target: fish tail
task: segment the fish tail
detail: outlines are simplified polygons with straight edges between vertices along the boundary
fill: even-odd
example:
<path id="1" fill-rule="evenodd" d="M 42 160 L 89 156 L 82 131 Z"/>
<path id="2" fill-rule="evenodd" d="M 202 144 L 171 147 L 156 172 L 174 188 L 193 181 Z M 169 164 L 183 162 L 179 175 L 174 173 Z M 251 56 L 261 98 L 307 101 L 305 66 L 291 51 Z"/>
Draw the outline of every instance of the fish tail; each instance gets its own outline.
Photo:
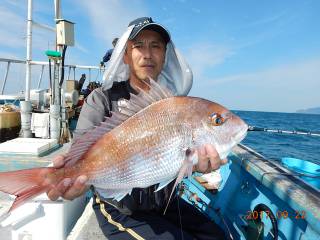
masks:
<path id="1" fill-rule="evenodd" d="M 48 178 L 51 175 L 50 179 L 54 180 L 55 174 L 51 174 L 58 170 L 54 168 L 51 167 L 47 168 L 38 168 L 22 170 L 6 172 L 0 172 L 0 191 L 2 191 L 12 195 L 15 195 L 16 197 L 14 202 L 8 212 L 10 212 L 30 199 L 43 193 L 50 189 L 51 186 L 54 182 Z"/>

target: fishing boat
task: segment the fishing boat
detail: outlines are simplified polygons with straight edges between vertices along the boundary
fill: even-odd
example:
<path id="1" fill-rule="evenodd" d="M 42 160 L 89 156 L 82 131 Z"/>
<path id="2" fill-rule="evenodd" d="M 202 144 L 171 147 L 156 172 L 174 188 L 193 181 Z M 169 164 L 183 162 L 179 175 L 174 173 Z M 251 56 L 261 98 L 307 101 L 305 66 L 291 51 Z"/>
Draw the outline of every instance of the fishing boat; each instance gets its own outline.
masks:
<path id="1" fill-rule="evenodd" d="M 219 173 L 221 177 L 219 184 L 215 190 L 209 190 L 204 187 L 204 181 L 200 173 L 196 173 L 191 177 L 183 180 L 179 187 L 178 194 L 213 221 L 219 224 L 224 230 L 229 239 L 320 239 L 320 195 L 319 188 L 309 183 L 306 178 L 301 178 L 301 172 L 271 160 L 245 145 L 239 144 L 228 157 L 229 162 L 220 168 Z M 0 59 L 1 62 L 7 63 L 7 70 L 3 84 L 3 90 L 7 79 L 9 69 L 11 64 L 25 64 L 27 68 L 26 90 L 24 95 L 7 96 L 2 93 L 1 101 L 23 107 L 15 113 L 22 119 L 10 127 L 22 127 L 22 138 L 8 137 L 0 146 L 0 171 L 5 171 L 50 165 L 52 158 L 67 151 L 70 145 L 69 141 L 61 141 L 61 132 L 77 121 L 71 117 L 78 111 L 74 107 L 78 99 L 75 78 L 71 80 L 62 87 L 67 94 L 61 97 L 71 104 L 70 112 L 63 107 L 63 102 L 59 102 L 58 79 L 54 79 L 51 92 L 40 88 L 44 67 L 54 66 L 56 52 L 51 52 L 51 63 L 34 61 L 29 54 L 26 60 Z M 105 239 L 99 227 L 87 195 L 70 202 L 60 199 L 54 202 L 48 200 L 47 196 L 44 194 L 30 201 L 15 211 L 9 217 L 6 213 L 14 198 L 6 194 L 0 194 L 0 239 L 66 239 L 70 240 L 79 239 Z M 32 64 L 42 66 L 37 89 L 31 91 L 30 86 L 30 73 Z M 83 69 L 100 71 L 100 67 L 92 66 L 64 65 L 65 69 Z M 32 111 L 36 117 L 34 134 L 39 133 L 38 138 L 30 138 L 32 121 Z M 32 23 L 31 12 L 31 7 L 29 6 L 28 24 Z M 48 120 L 52 126 L 62 126 L 62 129 L 52 128 L 48 129 Z M 61 116 L 62 122 L 55 122 L 56 116 Z M 58 10 L 55 19 L 62 19 Z M 57 101 L 51 99 L 55 92 Z M 62 109 L 62 111 L 52 111 L 55 109 Z"/>

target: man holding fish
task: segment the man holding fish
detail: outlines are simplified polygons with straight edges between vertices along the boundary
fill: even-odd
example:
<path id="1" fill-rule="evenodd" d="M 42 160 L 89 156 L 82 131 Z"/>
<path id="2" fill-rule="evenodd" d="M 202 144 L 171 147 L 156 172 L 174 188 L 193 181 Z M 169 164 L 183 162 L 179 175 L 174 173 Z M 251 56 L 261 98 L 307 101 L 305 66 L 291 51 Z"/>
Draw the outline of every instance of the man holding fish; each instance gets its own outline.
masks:
<path id="1" fill-rule="evenodd" d="M 78 139 L 81 135 L 104 121 L 106 116 L 110 116 L 114 112 L 122 112 L 127 103 L 126 99 L 130 99 L 132 94 L 137 95 L 141 90 L 148 92 L 151 87 L 150 79 L 154 79 L 161 85 L 167 88 L 176 96 L 184 96 L 188 94 L 192 84 L 192 73 L 187 63 L 174 46 L 168 31 L 150 18 L 145 17 L 136 19 L 130 23 L 127 30 L 119 40 L 114 50 L 109 66 L 104 75 L 104 85 L 100 88 L 94 90 L 87 99 L 82 109 L 79 119 L 75 139 Z M 112 193 L 108 199 L 108 194 L 100 194 L 95 190 L 93 206 L 102 231 L 108 239 L 224 239 L 224 234 L 221 228 L 201 214 L 196 209 L 175 195 L 169 204 L 167 212 L 163 215 L 171 191 L 174 183 L 165 182 L 145 188 L 135 188 L 127 194 L 127 192 Z M 49 198 L 54 201 L 59 197 L 71 200 L 83 194 L 88 188 L 88 176 L 82 175 L 73 180 L 69 178 L 65 178 L 47 192 Z M 197 163 L 193 166 L 193 170 L 206 173 L 218 168 L 226 163 L 226 159 L 221 160 L 213 144 L 205 143 L 193 149 L 189 153 L 197 157 Z M 56 168 L 64 166 L 66 157 L 60 156 L 53 161 Z"/>

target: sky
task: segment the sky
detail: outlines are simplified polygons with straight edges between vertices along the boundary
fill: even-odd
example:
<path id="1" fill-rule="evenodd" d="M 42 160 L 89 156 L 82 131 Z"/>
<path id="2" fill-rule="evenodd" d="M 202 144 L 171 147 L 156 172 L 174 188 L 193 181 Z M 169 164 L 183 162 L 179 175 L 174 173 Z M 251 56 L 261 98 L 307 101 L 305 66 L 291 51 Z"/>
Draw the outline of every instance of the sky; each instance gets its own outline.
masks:
<path id="1" fill-rule="evenodd" d="M 62 0 L 62 17 L 75 23 L 75 46 L 67 49 L 66 64 L 90 65 L 98 65 L 106 51 L 111 47 L 112 39 L 121 35 L 126 29 L 129 22 L 137 17 L 150 16 L 168 29 L 175 45 L 187 60 L 193 71 L 194 80 L 192 89 L 189 95 L 205 98 L 219 103 L 230 109 L 237 110 L 291 112 L 301 109 L 320 107 L 320 0 L 270 0 L 266 1 L 246 0 L 140 0 Z M 27 0 L 2 0 L 0 4 L 0 58 L 26 59 L 26 32 Z M 37 26 L 33 26 L 33 60 L 46 61 L 45 51 L 54 48 L 55 36 L 53 31 Z M 33 21 L 54 27 L 54 0 L 33 0 Z M 25 67 L 21 64 L 12 65 L 4 93 L 12 93 L 25 89 Z M 41 67 L 33 67 L 32 88 L 36 88 Z M 101 72 L 91 72 L 91 81 L 102 81 Z M 0 83 L 2 87 L 5 63 L 0 63 Z M 46 87 L 49 81 L 44 79 L 40 87 Z M 82 73 L 88 73 L 77 69 L 76 78 Z"/>

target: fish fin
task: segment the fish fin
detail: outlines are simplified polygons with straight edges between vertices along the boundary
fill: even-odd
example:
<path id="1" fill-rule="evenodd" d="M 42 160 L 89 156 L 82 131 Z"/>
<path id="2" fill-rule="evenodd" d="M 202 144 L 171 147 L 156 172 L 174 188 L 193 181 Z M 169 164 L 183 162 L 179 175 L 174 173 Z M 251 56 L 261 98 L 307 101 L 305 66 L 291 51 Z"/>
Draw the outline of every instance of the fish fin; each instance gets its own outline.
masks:
<path id="1" fill-rule="evenodd" d="M 117 201 L 119 201 L 124 198 L 127 194 L 131 194 L 132 189 L 107 189 L 99 188 L 95 187 L 96 191 L 98 192 L 101 197 L 106 198 L 111 198 Z"/>
<path id="2" fill-rule="evenodd" d="M 169 90 L 166 88 L 160 85 L 152 79 L 150 78 L 149 77 L 150 83 L 144 82 L 149 88 L 149 91 L 146 91 L 138 87 L 137 88 L 139 91 L 138 95 L 130 94 L 130 100 L 128 100 L 126 105 L 119 108 L 120 112 L 124 112 L 124 113 L 131 116 L 135 114 L 146 107 L 160 100 L 168 98 L 173 97 L 173 93 Z"/>
<path id="3" fill-rule="evenodd" d="M 193 156 L 195 152 L 194 150 L 187 149 L 186 152 L 185 160 L 184 160 L 182 165 L 180 169 L 177 177 L 171 192 L 169 197 L 168 202 L 164 211 L 163 215 L 165 214 L 170 202 L 172 195 L 175 190 L 177 186 L 182 180 L 185 176 L 191 176 L 192 172 L 193 164 Z"/>
<path id="4" fill-rule="evenodd" d="M 28 200 L 35 197 L 40 194 L 46 192 L 50 187 L 50 182 L 46 183 L 46 179 L 47 175 L 56 171 L 56 169 L 49 167 L 51 168 L 38 168 L 21 170 L 8 172 L 0 172 L 0 190 L 9 194 L 15 195 L 16 197 L 14 202 L 8 212 L 10 212 Z"/>
<path id="5" fill-rule="evenodd" d="M 164 87 L 160 85 L 150 78 L 150 84 L 146 84 L 149 86 L 149 91 L 147 92 L 139 88 L 139 93 L 136 95 L 131 94 L 130 100 L 126 100 L 127 102 L 126 106 L 119 107 L 119 112 L 111 112 L 111 117 L 105 117 L 104 121 L 100 123 L 100 125 L 88 131 L 74 141 L 65 157 L 65 165 L 70 166 L 74 165 L 88 150 L 95 142 L 108 132 L 120 125 L 129 118 L 137 113 L 141 110 L 155 102 L 159 101 L 159 100 L 168 98 L 174 96 L 169 90 Z"/>
<path id="6" fill-rule="evenodd" d="M 154 192 L 157 192 L 162 189 L 166 186 L 171 182 L 174 180 L 172 179 L 168 179 L 170 180 L 166 180 L 162 182 L 160 182 L 157 188 Z"/>

